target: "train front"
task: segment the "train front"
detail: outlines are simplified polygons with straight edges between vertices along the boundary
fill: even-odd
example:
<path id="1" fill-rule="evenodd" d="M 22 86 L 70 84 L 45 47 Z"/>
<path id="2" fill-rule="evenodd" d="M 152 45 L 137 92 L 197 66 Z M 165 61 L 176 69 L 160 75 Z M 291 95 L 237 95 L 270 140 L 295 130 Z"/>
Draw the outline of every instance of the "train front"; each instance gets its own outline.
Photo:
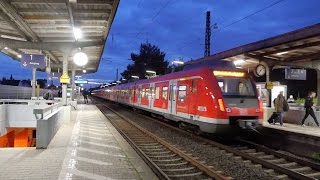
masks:
<path id="1" fill-rule="evenodd" d="M 219 103 L 221 113 L 225 118 L 229 120 L 230 127 L 240 127 L 243 129 L 254 129 L 262 124 L 263 112 L 262 102 L 259 98 L 257 94 L 257 90 L 254 81 L 250 78 L 246 72 L 242 71 L 213 70 L 213 73 L 216 78 L 217 84 L 220 88 L 222 97 Z"/>

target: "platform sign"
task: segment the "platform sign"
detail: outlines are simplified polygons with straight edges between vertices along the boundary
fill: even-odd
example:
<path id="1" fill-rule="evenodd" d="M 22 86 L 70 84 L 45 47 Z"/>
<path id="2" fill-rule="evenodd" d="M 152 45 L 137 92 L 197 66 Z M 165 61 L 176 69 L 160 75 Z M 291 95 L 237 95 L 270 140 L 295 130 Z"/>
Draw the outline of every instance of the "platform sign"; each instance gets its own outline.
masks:
<path id="1" fill-rule="evenodd" d="M 49 74 L 49 78 L 52 79 L 59 79 L 61 77 L 61 73 L 56 72 L 52 72 Z"/>
<path id="2" fill-rule="evenodd" d="M 45 62 L 45 57 L 44 55 L 28 54 L 22 54 L 21 63 L 22 66 L 24 67 L 33 68 L 44 69 L 46 67 Z"/>
<path id="3" fill-rule="evenodd" d="M 75 84 L 88 84 L 88 81 L 87 80 L 83 80 L 77 79 L 79 80 L 75 80 Z"/>
<path id="4" fill-rule="evenodd" d="M 269 81 L 270 82 L 267 82 L 265 86 L 267 88 L 265 89 L 272 90 L 273 88 L 273 83 Z"/>
<path id="5" fill-rule="evenodd" d="M 286 68 L 285 71 L 285 79 L 292 80 L 306 80 L 306 70 L 304 69 L 296 69 Z"/>

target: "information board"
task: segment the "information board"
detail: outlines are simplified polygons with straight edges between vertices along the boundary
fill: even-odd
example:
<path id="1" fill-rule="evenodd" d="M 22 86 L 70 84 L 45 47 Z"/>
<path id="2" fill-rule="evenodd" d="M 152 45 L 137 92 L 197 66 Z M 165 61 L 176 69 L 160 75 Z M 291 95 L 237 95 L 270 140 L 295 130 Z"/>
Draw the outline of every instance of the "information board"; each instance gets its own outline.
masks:
<path id="1" fill-rule="evenodd" d="M 45 64 L 45 57 L 44 55 L 28 54 L 22 54 L 21 63 L 22 66 L 24 67 L 33 68 L 44 69 L 46 65 Z"/>
<path id="2" fill-rule="evenodd" d="M 285 71 L 285 79 L 292 80 L 306 80 L 306 70 L 304 69 L 296 69 L 286 68 Z"/>

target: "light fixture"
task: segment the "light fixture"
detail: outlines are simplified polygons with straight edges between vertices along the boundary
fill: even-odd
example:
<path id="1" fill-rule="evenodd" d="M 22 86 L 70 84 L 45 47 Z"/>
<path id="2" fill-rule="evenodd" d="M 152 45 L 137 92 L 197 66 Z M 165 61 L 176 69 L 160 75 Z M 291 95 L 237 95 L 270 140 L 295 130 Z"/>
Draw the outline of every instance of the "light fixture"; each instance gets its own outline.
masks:
<path id="1" fill-rule="evenodd" d="M 156 72 L 151 70 L 146 70 L 147 73 L 156 74 Z"/>
<path id="2" fill-rule="evenodd" d="M 137 76 L 133 76 L 135 75 L 131 76 L 132 78 L 139 79 L 139 77 Z"/>
<path id="3" fill-rule="evenodd" d="M 22 55 L 20 54 L 17 55 L 18 58 L 22 58 Z"/>
<path id="4" fill-rule="evenodd" d="M 87 64 L 88 60 L 88 56 L 84 53 L 83 52 L 79 52 L 75 54 L 73 58 L 75 64 L 79 66 L 83 66 Z"/>
<path id="5" fill-rule="evenodd" d="M 182 61 L 176 60 L 171 63 L 173 64 L 178 64 L 183 65 L 185 63 Z"/>
<path id="6" fill-rule="evenodd" d="M 281 55 L 289 53 L 287 52 L 289 51 L 286 51 L 282 52 L 276 53 L 276 55 Z"/>
<path id="7" fill-rule="evenodd" d="M 80 28 L 74 27 L 73 26 L 73 31 L 75 39 L 77 40 L 82 38 L 82 32 Z"/>
<path id="8" fill-rule="evenodd" d="M 117 83 L 121 83 L 121 81 L 116 81 Z"/>
<path id="9" fill-rule="evenodd" d="M 128 80 L 124 78 L 122 80 L 124 81 Z"/>
<path id="10" fill-rule="evenodd" d="M 117 85 L 115 84 L 118 84 L 113 82 L 112 84 Z"/>
<path id="11" fill-rule="evenodd" d="M 9 47 L 4 47 L 5 50 L 9 49 L 7 48 Z"/>
<path id="12" fill-rule="evenodd" d="M 235 66 L 243 64 L 245 61 L 246 60 L 240 59 L 233 61 L 234 65 L 237 65 Z"/>
<path id="13" fill-rule="evenodd" d="M 84 69 L 83 72 L 84 73 L 88 72 Z"/>

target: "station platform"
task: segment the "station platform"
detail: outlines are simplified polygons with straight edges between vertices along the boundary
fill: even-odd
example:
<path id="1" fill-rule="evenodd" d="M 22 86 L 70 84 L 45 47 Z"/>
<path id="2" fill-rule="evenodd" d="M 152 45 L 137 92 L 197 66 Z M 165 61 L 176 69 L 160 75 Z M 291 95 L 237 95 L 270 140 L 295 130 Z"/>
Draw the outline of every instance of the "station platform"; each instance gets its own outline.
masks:
<path id="1" fill-rule="evenodd" d="M 274 129 L 279 130 L 295 133 L 301 134 L 304 135 L 318 137 L 320 138 L 320 129 L 319 127 L 309 126 L 304 126 L 293 124 L 288 123 L 284 123 L 284 126 L 280 126 L 279 123 L 275 124 L 270 124 L 267 122 L 263 122 L 263 127 L 266 128 Z"/>
<path id="2" fill-rule="evenodd" d="M 73 111 L 71 122 L 63 124 L 49 145 L 47 149 L 23 148 L 4 148 L 0 149 L 0 179 L 57 179 L 71 180 L 72 179 L 109 179 L 125 179 L 129 180 L 140 179 L 158 179 L 151 170 L 124 139 L 95 105 L 79 104 L 77 110 Z"/>

